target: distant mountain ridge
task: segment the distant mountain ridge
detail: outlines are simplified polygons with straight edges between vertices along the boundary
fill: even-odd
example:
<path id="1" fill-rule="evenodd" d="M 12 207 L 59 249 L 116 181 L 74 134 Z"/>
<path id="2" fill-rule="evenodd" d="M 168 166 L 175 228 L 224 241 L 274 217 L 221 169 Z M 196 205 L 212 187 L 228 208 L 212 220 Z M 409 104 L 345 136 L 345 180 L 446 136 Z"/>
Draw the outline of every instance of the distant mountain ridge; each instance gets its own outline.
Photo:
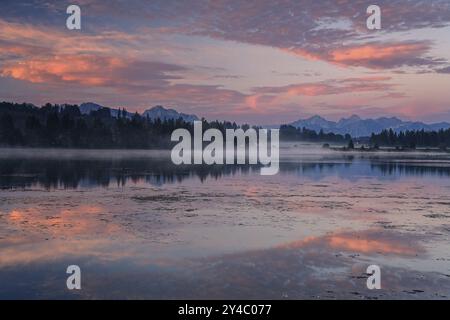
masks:
<path id="1" fill-rule="evenodd" d="M 87 103 L 82 103 L 79 107 L 81 113 L 89 115 L 92 111 L 98 111 L 99 109 L 106 108 L 103 106 L 95 103 L 89 102 Z M 109 108 L 107 108 L 111 110 L 110 111 L 112 117 L 118 117 L 119 109 Z M 133 114 L 129 112 L 127 112 L 125 113 L 127 118 L 131 118 L 131 117 Z"/>
<path id="2" fill-rule="evenodd" d="M 450 123 L 444 122 L 429 124 L 421 122 L 404 121 L 395 117 L 382 117 L 374 119 L 363 119 L 357 115 L 353 115 L 348 118 L 343 118 L 336 122 L 324 119 L 324 118 L 317 115 L 306 119 L 301 119 L 288 124 L 298 128 L 305 128 L 319 132 L 321 129 L 326 133 L 331 132 L 337 134 L 349 134 L 353 137 L 364 137 L 369 136 L 373 133 L 379 133 L 386 129 L 391 129 L 398 133 L 399 132 L 420 130 L 429 131 L 437 131 L 441 129 L 450 129 Z"/>
<path id="3" fill-rule="evenodd" d="M 143 117 L 148 117 L 152 119 L 156 119 L 158 118 L 162 120 L 171 119 L 177 119 L 181 118 L 185 121 L 187 122 L 191 122 L 199 120 L 199 118 L 195 115 L 181 113 L 173 109 L 167 109 L 161 106 L 156 106 L 143 112 Z"/>
<path id="4" fill-rule="evenodd" d="M 153 120 L 158 119 L 165 120 L 174 119 L 176 120 L 180 118 L 187 122 L 192 122 L 200 119 L 195 115 L 181 113 L 173 109 L 167 109 L 162 106 L 156 106 L 151 108 L 144 111 L 141 115 L 145 117 L 148 117 Z M 90 114 L 90 112 L 98 110 L 105 107 L 98 104 L 90 102 L 82 103 L 79 107 L 81 114 Z M 119 109 L 109 108 L 112 116 L 117 117 L 119 113 Z M 127 118 L 131 118 L 134 113 L 126 112 L 125 115 Z"/>

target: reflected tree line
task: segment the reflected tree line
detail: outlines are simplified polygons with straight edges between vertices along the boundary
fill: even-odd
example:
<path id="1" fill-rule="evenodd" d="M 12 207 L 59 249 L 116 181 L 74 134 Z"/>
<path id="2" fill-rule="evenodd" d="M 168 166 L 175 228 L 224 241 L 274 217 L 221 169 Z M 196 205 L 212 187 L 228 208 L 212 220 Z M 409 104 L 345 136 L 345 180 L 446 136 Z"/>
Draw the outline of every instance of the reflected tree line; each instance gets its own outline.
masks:
<path id="1" fill-rule="evenodd" d="M 25 188 L 35 186 L 51 189 L 59 188 L 74 189 L 81 187 L 105 187 L 124 186 L 128 183 L 144 183 L 157 186 L 173 183 L 181 182 L 186 179 L 195 178 L 203 182 L 209 179 L 218 179 L 224 176 L 254 174 L 259 176 L 259 166 L 239 165 L 216 165 L 212 166 L 204 165 L 177 166 L 164 159 L 125 159 L 103 160 L 68 160 L 46 159 L 1 159 L 0 164 L 0 187 L 4 189 L 15 188 Z M 299 163 L 295 162 L 281 162 L 280 167 L 281 175 L 285 174 L 308 177 L 314 179 L 321 179 L 330 175 L 334 175 L 351 180 L 369 176 L 377 177 L 388 176 L 419 176 L 423 175 L 450 176 L 450 167 L 418 165 L 413 163 L 387 163 L 374 160 L 357 161 L 351 157 L 347 157 L 339 162 L 328 161 Z"/>
<path id="2" fill-rule="evenodd" d="M 50 189 L 60 188 L 75 189 L 82 186 L 87 187 L 101 186 L 105 187 L 114 186 L 125 186 L 128 182 L 135 183 L 142 182 L 157 186 L 169 183 L 180 182 L 187 178 L 194 177 L 199 178 L 202 182 L 209 178 L 217 179 L 225 175 L 233 175 L 237 173 L 246 173 L 257 168 L 241 165 L 219 166 L 197 165 L 175 165 L 166 159 L 155 160 L 151 159 L 83 160 L 32 159 L 1 159 L 0 164 L 0 188 L 30 187 L 35 185 Z"/>

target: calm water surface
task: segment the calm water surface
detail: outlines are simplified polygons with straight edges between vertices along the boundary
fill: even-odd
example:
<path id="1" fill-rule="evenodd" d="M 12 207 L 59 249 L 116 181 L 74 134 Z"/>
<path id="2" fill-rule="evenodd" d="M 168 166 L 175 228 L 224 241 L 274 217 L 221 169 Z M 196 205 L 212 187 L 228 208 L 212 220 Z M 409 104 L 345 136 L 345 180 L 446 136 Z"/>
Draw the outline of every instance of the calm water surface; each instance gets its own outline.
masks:
<path id="1" fill-rule="evenodd" d="M 374 153 L 339 153 L 312 146 L 290 145 L 281 149 L 280 173 L 275 176 L 260 176 L 259 168 L 244 166 L 173 166 L 167 152 L 145 151 L 104 151 L 0 150 L 0 299 L 18 298 L 152 298 L 159 299 L 196 298 L 361 299 L 365 298 L 392 299 L 406 298 L 450 299 L 450 154 Z M 82 290 L 74 292 L 66 289 L 66 267 L 72 264 L 79 265 L 82 271 Z M 372 264 L 380 265 L 382 272 L 382 290 L 366 289 L 366 267 Z"/>

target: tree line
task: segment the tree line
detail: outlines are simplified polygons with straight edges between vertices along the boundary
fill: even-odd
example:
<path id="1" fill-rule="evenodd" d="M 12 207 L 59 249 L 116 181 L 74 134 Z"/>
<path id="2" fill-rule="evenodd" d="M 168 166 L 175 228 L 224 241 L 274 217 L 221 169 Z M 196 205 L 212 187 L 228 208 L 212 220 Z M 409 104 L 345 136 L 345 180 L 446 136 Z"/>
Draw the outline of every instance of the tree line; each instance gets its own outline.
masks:
<path id="1" fill-rule="evenodd" d="M 374 146 L 385 146 L 409 148 L 414 149 L 417 147 L 435 147 L 443 149 L 450 147 L 450 129 L 435 131 L 428 131 L 422 130 L 399 132 L 398 133 L 391 129 L 386 130 L 378 134 L 372 134 L 370 138 L 370 144 Z"/>
<path id="2" fill-rule="evenodd" d="M 89 114 L 82 114 L 77 105 L 70 105 L 46 104 L 40 107 L 25 103 L 0 102 L 0 146 L 46 147 L 63 148 L 95 148 L 146 149 L 169 148 L 176 143 L 170 141 L 171 133 L 178 128 L 186 128 L 193 134 L 193 124 L 182 119 L 152 119 L 136 113 L 132 115 L 124 109 L 119 109 L 117 116 L 112 116 L 110 108 L 104 108 L 94 111 Z M 317 132 L 304 128 L 300 129 L 285 125 L 280 127 L 280 139 L 287 141 L 311 141 L 344 142 L 350 140 L 350 135 L 343 136 L 332 133 Z M 224 135 L 227 129 L 236 129 L 241 128 L 246 131 L 250 126 L 245 124 L 241 125 L 227 121 L 207 121 L 202 118 L 204 131 L 213 128 L 219 129 Z"/>
<path id="3" fill-rule="evenodd" d="M 303 128 L 297 128 L 293 126 L 289 125 L 282 125 L 280 128 L 280 139 L 286 141 L 296 141 L 319 142 L 328 142 L 343 143 L 351 141 L 351 136 L 348 134 L 344 135 L 332 133 L 325 133 L 322 129 L 318 133 L 314 130 Z"/>
<path id="4" fill-rule="evenodd" d="M 181 118 L 177 119 L 153 119 L 136 113 L 132 116 L 124 109 L 120 109 L 116 116 L 112 116 L 110 108 L 103 108 L 83 115 L 77 105 L 57 105 L 47 104 L 39 108 L 31 104 L 24 103 L 20 104 L 7 102 L 0 102 L 0 146 L 50 147 L 73 148 L 101 148 L 142 149 L 170 148 L 175 142 L 170 142 L 170 136 L 175 129 L 184 128 L 193 133 L 193 123 L 185 121 Z M 224 134 L 226 129 L 234 129 L 241 128 L 245 130 L 250 127 L 246 125 L 239 126 L 235 123 L 214 121 L 208 122 L 203 119 L 203 129 L 215 128 L 221 130 Z"/>

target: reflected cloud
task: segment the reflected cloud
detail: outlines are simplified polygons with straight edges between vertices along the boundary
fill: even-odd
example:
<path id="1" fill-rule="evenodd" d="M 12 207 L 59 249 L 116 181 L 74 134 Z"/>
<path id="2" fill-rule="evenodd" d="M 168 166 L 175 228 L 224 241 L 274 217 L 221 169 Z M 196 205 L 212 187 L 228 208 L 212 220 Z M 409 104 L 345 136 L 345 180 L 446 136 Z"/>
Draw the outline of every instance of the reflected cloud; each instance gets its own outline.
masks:
<path id="1" fill-rule="evenodd" d="M 95 187 L 124 186 L 128 183 L 137 184 L 141 183 L 157 186 L 181 182 L 187 179 L 197 178 L 203 182 L 209 179 L 216 180 L 222 177 L 238 175 L 252 175 L 259 170 L 259 166 L 241 165 L 214 165 L 176 166 L 167 160 L 167 154 L 156 156 L 152 153 L 126 157 L 115 151 L 104 155 L 87 151 L 67 152 L 64 159 L 60 159 L 61 152 L 45 151 L 39 154 L 28 154 L 19 150 L 11 150 L 11 155 L 6 151 L 0 159 L 0 188 L 19 188 L 42 187 L 46 189 L 76 189 L 82 187 Z M 402 154 L 400 159 L 392 162 L 388 159 L 380 161 L 378 154 L 369 155 L 353 155 L 336 152 L 325 152 L 316 146 L 318 152 L 311 158 L 307 147 L 298 149 L 297 153 L 281 153 L 280 176 L 287 175 L 316 180 L 320 180 L 335 174 L 345 180 L 354 181 L 368 177 L 394 180 L 404 176 L 450 177 L 450 163 L 445 154 L 438 156 L 418 153 Z M 430 156 L 436 157 L 431 160 Z"/>
<path id="2" fill-rule="evenodd" d="M 322 250 L 326 248 L 333 250 L 341 250 L 349 252 L 354 252 L 364 254 L 391 254 L 401 256 L 415 256 L 419 253 L 423 253 L 424 249 L 417 244 L 409 235 L 396 235 L 378 230 L 368 230 L 363 232 L 341 233 L 317 237 L 311 237 L 295 242 L 288 243 L 280 246 L 283 249 L 300 249 L 312 247 Z"/>
<path id="3" fill-rule="evenodd" d="M 8 212 L 0 212 L 7 221 L 8 227 L 12 227 L 21 232 L 33 237 L 37 235 L 49 237 L 60 238 L 84 236 L 88 236 L 93 232 L 100 232 L 106 235 L 111 235 L 120 230 L 119 226 L 110 222 L 107 223 L 103 222 L 99 215 L 104 214 L 106 210 L 98 205 L 76 205 L 69 208 L 56 209 L 44 209 L 36 207 L 26 208 L 16 208 Z"/>

